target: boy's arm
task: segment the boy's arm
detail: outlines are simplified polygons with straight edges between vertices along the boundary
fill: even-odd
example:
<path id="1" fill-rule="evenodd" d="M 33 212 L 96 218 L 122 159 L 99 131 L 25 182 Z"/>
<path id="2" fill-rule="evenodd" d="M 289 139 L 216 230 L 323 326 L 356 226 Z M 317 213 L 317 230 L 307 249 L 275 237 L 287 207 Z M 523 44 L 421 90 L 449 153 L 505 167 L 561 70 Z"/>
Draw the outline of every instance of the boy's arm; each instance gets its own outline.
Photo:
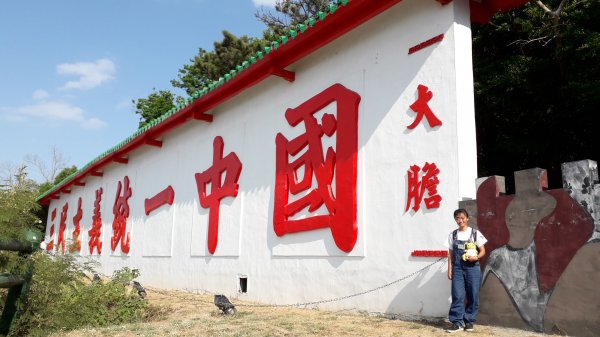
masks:
<path id="1" fill-rule="evenodd" d="M 479 248 L 478 257 L 477 255 L 478 259 L 480 259 L 486 255 L 486 252 L 484 244 L 483 246 L 482 244 Z"/>
<path id="2" fill-rule="evenodd" d="M 448 273 L 447 275 L 449 280 L 453 279 L 452 278 L 452 260 L 453 252 L 454 251 L 450 250 L 448 252 Z"/>

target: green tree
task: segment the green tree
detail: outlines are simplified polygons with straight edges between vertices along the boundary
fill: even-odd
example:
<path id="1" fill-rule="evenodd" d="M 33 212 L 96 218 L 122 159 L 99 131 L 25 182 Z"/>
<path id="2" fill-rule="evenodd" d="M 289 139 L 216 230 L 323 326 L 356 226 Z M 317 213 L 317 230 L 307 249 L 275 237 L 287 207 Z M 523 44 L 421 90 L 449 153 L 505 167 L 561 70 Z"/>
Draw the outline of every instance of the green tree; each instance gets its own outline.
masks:
<path id="1" fill-rule="evenodd" d="M 73 166 L 62 169 L 55 178 L 54 183 L 54 184 L 58 184 L 64 180 L 66 178 L 79 170 L 77 168 L 74 164 Z"/>
<path id="2" fill-rule="evenodd" d="M 56 176 L 52 182 L 45 182 L 39 185 L 38 194 L 39 195 L 40 195 L 51 189 L 54 186 L 58 184 L 64 180 L 66 178 L 72 174 L 78 171 L 77 167 L 73 165 L 73 166 L 65 168 L 62 169 Z"/>
<path id="3" fill-rule="evenodd" d="M 183 89 L 187 94 L 191 95 L 211 82 L 216 81 L 266 46 L 269 40 L 284 34 L 288 28 L 304 21 L 310 17 L 316 15 L 318 11 L 324 10 L 329 1 L 325 0 L 278 0 L 274 9 L 282 15 L 276 15 L 264 11 L 256 13 L 256 17 L 269 27 L 263 33 L 263 38 L 254 38 L 246 36 L 238 37 L 227 31 L 222 31 L 223 39 L 214 43 L 214 49 L 210 51 L 200 48 L 198 54 L 191 59 L 189 64 L 184 65 L 178 72 L 178 78 L 171 81 L 173 87 Z M 147 98 L 141 98 L 132 101 L 136 107 L 135 113 L 140 116 L 139 128 L 143 127 L 152 120 L 162 115 L 175 106 L 182 98 L 167 90 L 161 90 L 157 92 L 153 91 Z"/>
<path id="4" fill-rule="evenodd" d="M 331 2 L 327 0 L 277 0 L 274 7 L 277 14 L 270 11 L 266 11 L 262 7 L 255 15 L 257 19 L 267 25 L 268 29 L 264 34 L 266 38 L 275 37 L 285 35 L 288 30 L 296 25 L 304 22 L 311 17 L 315 17 L 319 11 L 325 11 L 326 7 Z"/>
<path id="5" fill-rule="evenodd" d="M 167 90 L 161 90 L 157 92 L 154 88 L 153 91 L 147 98 L 140 98 L 132 101 L 136 108 L 135 113 L 139 115 L 140 118 L 139 127 L 140 128 L 146 125 L 151 121 L 159 117 L 175 106 L 175 101 L 178 99 L 175 94 Z"/>
<path id="6" fill-rule="evenodd" d="M 183 66 L 179 71 L 178 79 L 172 80 L 171 83 L 174 87 L 184 89 L 188 95 L 191 95 L 209 83 L 217 80 L 236 67 L 249 57 L 255 54 L 267 45 L 265 40 L 246 36 L 237 37 L 227 31 L 223 31 L 223 40 L 219 42 L 214 42 L 214 51 L 207 51 L 201 48 L 199 49 L 199 53 L 193 58 L 189 64 Z"/>
<path id="7" fill-rule="evenodd" d="M 533 2 L 513 12 L 497 15 L 490 24 L 473 26 L 473 50 L 479 175 L 484 176 L 495 174 L 502 175 L 511 181 L 514 171 L 527 168 L 540 167 L 548 170 L 551 188 L 561 187 L 560 164 L 567 161 L 586 159 L 600 160 L 600 152 L 594 141 L 596 128 L 591 127 L 600 101 L 600 23 L 597 19 L 600 14 L 600 2 L 592 0 L 572 1 L 547 0 Z"/>
<path id="8" fill-rule="evenodd" d="M 0 238 L 20 238 L 23 233 L 28 229 L 36 227 L 41 227 L 41 222 L 36 214 L 40 210 L 40 206 L 35 202 L 35 198 L 38 192 L 38 186 L 36 182 L 27 177 L 26 166 L 24 165 L 17 168 L 16 172 L 9 176 L 3 178 L 0 184 Z"/>
<path id="9" fill-rule="evenodd" d="M 208 51 L 200 48 L 199 53 L 178 71 L 178 78 L 171 81 L 173 87 L 182 89 L 190 96 L 203 87 L 225 75 L 248 58 L 264 48 L 267 44 L 265 40 L 246 36 L 238 37 L 226 31 L 222 31 L 224 40 L 214 43 L 214 50 Z M 132 101 L 136 107 L 135 113 L 140 115 L 140 129 L 154 119 L 162 115 L 184 99 L 167 90 L 161 90 L 156 93 L 155 89 L 147 98 L 141 98 Z"/>

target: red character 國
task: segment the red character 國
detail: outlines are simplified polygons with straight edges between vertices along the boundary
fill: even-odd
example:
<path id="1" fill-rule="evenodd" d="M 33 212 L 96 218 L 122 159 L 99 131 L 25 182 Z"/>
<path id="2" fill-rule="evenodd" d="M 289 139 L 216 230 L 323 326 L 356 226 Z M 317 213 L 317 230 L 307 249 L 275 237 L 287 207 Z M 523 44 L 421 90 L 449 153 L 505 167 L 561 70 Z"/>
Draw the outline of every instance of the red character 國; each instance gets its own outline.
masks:
<path id="1" fill-rule="evenodd" d="M 329 227 L 337 247 L 345 252 L 350 252 L 356 243 L 358 230 L 357 225 L 356 181 L 357 177 L 358 125 L 358 107 L 361 99 L 359 95 L 339 84 L 334 84 L 295 108 L 288 109 L 284 115 L 287 121 L 293 128 L 303 124 L 305 132 L 294 138 L 288 139 L 280 132 L 276 137 L 276 174 L 274 208 L 274 231 L 279 237 L 287 234 Z M 312 213 L 319 209 L 323 204 L 328 214 L 317 214 L 304 218 L 290 219 L 302 209 Z M 315 115 L 334 102 L 337 108 L 337 116 L 325 112 L 319 121 Z M 336 148 L 328 147 L 324 152 L 322 140 L 324 136 L 333 138 L 335 134 Z M 303 170 L 303 177 L 298 176 L 299 170 Z M 317 183 L 313 187 L 313 178 Z"/>

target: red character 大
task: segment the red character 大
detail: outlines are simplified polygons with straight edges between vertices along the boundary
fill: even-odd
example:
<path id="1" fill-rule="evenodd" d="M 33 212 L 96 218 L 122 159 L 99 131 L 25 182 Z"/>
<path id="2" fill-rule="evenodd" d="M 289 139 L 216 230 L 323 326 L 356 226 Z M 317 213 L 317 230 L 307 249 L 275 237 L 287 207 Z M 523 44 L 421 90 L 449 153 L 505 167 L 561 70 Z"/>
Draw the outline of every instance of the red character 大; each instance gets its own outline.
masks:
<path id="1" fill-rule="evenodd" d="M 64 255 L 65 249 L 65 231 L 67 226 L 66 219 L 67 221 L 68 203 L 65 203 L 65 204 L 62 209 L 60 218 L 60 222 L 58 234 L 57 245 L 56 244 L 57 251 L 61 250 Z"/>
<path id="2" fill-rule="evenodd" d="M 425 117 L 430 127 L 442 126 L 442 122 L 437 118 L 427 103 L 433 98 L 433 94 L 426 85 L 419 85 L 417 88 L 418 96 L 417 100 L 409 107 L 418 114 L 413 122 L 413 123 L 406 127 L 409 129 L 414 129 L 421 121 L 423 117 Z"/>
<path id="3" fill-rule="evenodd" d="M 211 254 L 214 254 L 218 241 L 218 228 L 220 204 L 221 200 L 226 197 L 236 197 L 239 189 L 238 181 L 242 168 L 242 164 L 237 155 L 233 152 L 229 153 L 226 157 L 223 157 L 224 142 L 221 136 L 216 136 L 213 142 L 213 163 L 211 167 L 203 172 L 195 174 L 200 204 L 204 208 L 209 209 L 208 238 L 208 249 Z M 211 189 L 210 194 L 207 194 L 207 184 L 211 184 Z M 224 180 L 221 179 L 224 172 L 226 176 Z"/>
<path id="4" fill-rule="evenodd" d="M 113 234 L 111 241 L 111 248 L 114 252 L 119 242 L 121 242 L 121 251 L 128 254 L 130 250 L 130 233 L 127 233 L 127 221 L 129 214 L 129 209 L 128 200 L 132 194 L 132 190 L 129 185 L 130 180 L 127 175 L 124 178 L 124 185 L 119 180 L 113 209 L 114 218 L 112 224 Z"/>
<path id="5" fill-rule="evenodd" d="M 420 174 L 421 168 L 416 165 L 411 166 L 407 172 L 408 176 L 408 193 L 405 211 L 408 211 L 412 203 L 412 208 L 415 212 L 419 210 L 421 202 L 424 201 L 427 209 L 435 208 L 439 208 L 442 197 L 437 192 L 437 186 L 439 183 L 438 175 L 440 172 L 435 163 L 425 163 L 422 170 L 422 175 Z M 425 192 L 427 192 L 428 197 L 424 198 Z"/>
<path id="6" fill-rule="evenodd" d="M 329 227 L 337 247 L 345 252 L 350 252 L 356 243 L 358 230 L 357 225 L 357 206 L 356 195 L 358 132 L 358 108 L 361 96 L 339 84 L 334 84 L 295 108 L 288 109 L 285 114 L 287 122 L 293 127 L 303 123 L 306 132 L 290 140 L 280 133 L 276 137 L 276 176 L 274 196 L 274 230 L 277 236 Z M 324 204 L 328 214 L 320 214 L 298 219 L 289 218 L 306 209 L 312 214 Z M 336 103 L 337 116 L 325 112 L 320 121 L 314 115 L 332 103 Z M 329 147 L 324 152 L 322 140 L 323 135 L 332 138 L 335 134 L 336 149 Z M 303 177 L 298 177 L 299 169 L 304 169 Z M 335 192 L 332 186 L 335 178 Z M 316 186 L 312 187 L 314 178 Z M 292 195 L 294 200 L 290 201 Z"/>
<path id="7" fill-rule="evenodd" d="M 57 211 L 56 207 L 52 212 L 51 215 L 51 220 L 52 224 L 50 228 L 49 235 L 51 240 L 46 246 L 46 250 L 48 251 L 52 251 L 54 248 L 54 237 L 55 227 L 54 223 L 53 223 L 56 217 Z"/>
<path id="8" fill-rule="evenodd" d="M 102 220 L 101 215 L 100 206 L 103 190 L 104 189 L 100 188 L 95 191 L 95 195 L 94 208 L 92 219 L 92 224 L 91 228 L 88 232 L 89 238 L 89 243 L 88 243 L 90 255 L 93 254 L 94 248 L 96 248 L 98 254 L 101 254 L 102 250 L 102 242 L 101 238 L 102 228 Z"/>
<path id="9" fill-rule="evenodd" d="M 79 198 L 78 201 L 77 211 L 74 217 L 73 218 L 74 230 L 72 234 L 73 242 L 73 244 L 69 247 L 69 251 L 72 252 L 80 252 L 81 248 L 81 241 L 79 238 L 81 231 L 80 220 L 81 222 L 82 216 L 82 198 Z"/>

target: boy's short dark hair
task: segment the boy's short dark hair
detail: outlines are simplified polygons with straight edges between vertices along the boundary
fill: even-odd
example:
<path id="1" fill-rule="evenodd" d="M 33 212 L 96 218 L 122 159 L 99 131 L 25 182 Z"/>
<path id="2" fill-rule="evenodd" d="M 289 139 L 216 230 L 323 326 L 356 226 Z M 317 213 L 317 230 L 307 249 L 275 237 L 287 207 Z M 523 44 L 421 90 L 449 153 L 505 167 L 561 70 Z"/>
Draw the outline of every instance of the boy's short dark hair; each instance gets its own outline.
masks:
<path id="1" fill-rule="evenodd" d="M 459 208 L 454 211 L 454 216 L 455 218 L 460 214 L 462 213 L 463 214 L 468 218 L 469 216 L 468 212 L 464 209 L 463 208 Z"/>

